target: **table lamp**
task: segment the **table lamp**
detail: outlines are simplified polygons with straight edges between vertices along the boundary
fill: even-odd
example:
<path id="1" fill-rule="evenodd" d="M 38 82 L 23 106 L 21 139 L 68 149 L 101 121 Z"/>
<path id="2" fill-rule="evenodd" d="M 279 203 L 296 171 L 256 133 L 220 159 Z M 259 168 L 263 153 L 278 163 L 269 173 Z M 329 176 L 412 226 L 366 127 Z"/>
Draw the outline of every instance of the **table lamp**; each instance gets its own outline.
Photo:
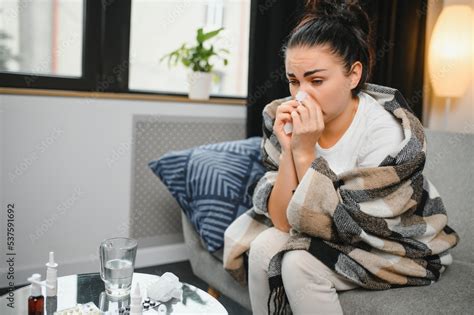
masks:
<path id="1" fill-rule="evenodd" d="M 474 25 L 474 14 L 472 9 L 466 5 L 450 5 L 443 9 L 434 27 L 430 43 L 428 60 L 429 66 L 429 74 L 435 94 L 440 97 L 445 97 L 445 103 L 444 128 L 447 129 L 448 116 L 450 112 L 451 99 L 457 97 L 461 97 L 465 92 L 471 80 L 472 64 L 474 40 L 473 41 Z"/>

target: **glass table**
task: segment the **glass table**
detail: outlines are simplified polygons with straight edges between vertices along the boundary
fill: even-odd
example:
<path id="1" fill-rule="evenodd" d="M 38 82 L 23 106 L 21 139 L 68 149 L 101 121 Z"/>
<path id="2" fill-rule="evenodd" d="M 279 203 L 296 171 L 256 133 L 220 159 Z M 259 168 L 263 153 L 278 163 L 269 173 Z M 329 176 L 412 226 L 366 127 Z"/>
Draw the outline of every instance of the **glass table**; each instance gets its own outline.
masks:
<path id="1" fill-rule="evenodd" d="M 119 314 L 119 309 L 128 306 L 130 302 L 130 296 L 118 300 L 109 298 L 105 293 L 104 284 L 100 277 L 100 273 L 88 273 L 86 274 L 71 275 L 62 277 L 58 277 L 58 293 L 56 298 L 50 298 L 46 297 L 45 287 L 42 288 L 45 299 L 45 314 L 52 315 L 56 310 L 58 311 L 76 306 L 76 304 L 85 304 L 92 301 L 104 314 Z M 148 311 L 144 311 L 144 315 L 155 314 L 228 314 L 226 310 L 220 302 L 206 292 L 187 283 L 183 283 L 183 299 L 180 301 L 176 299 L 172 299 Z M 23 315 L 28 313 L 28 306 L 27 301 L 30 294 L 30 286 L 26 286 L 13 291 L 14 308 L 7 307 L 9 294 L 6 294 L 0 297 L 0 314 L 4 315 L 13 314 L 19 314 Z M 146 298 L 146 289 L 149 284 L 159 279 L 159 276 L 140 273 L 133 273 L 132 289 L 138 281 L 144 298 Z"/>

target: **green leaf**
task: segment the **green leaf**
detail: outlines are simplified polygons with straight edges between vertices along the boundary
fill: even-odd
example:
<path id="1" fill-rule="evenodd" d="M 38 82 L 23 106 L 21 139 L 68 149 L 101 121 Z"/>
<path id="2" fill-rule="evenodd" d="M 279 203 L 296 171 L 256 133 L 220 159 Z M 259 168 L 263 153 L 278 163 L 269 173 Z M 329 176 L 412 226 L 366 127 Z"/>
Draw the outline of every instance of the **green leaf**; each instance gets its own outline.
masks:
<path id="1" fill-rule="evenodd" d="M 183 59 L 182 62 L 185 67 L 189 67 L 190 63 L 190 61 L 185 59 Z"/>
<path id="2" fill-rule="evenodd" d="M 197 31 L 197 34 L 196 39 L 198 43 L 200 43 L 204 42 L 205 38 L 204 40 L 204 35 L 203 28 L 199 28 Z"/>
<path id="3" fill-rule="evenodd" d="M 224 28 L 219 28 L 219 29 L 203 34 L 203 42 L 212 38 L 218 35 Z"/>

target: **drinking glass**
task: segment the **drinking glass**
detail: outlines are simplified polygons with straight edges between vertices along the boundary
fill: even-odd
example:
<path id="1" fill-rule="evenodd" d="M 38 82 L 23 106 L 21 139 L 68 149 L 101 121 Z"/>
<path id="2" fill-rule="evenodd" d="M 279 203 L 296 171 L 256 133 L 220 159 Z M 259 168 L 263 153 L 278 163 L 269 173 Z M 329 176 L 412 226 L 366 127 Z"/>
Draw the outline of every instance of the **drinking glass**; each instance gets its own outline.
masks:
<path id="1" fill-rule="evenodd" d="M 99 249 L 100 257 L 100 273 L 101 279 L 104 281 L 106 294 L 113 297 L 119 297 L 126 296 L 130 294 L 137 248 L 137 241 L 129 238 L 118 237 L 104 240 L 100 245 Z"/>

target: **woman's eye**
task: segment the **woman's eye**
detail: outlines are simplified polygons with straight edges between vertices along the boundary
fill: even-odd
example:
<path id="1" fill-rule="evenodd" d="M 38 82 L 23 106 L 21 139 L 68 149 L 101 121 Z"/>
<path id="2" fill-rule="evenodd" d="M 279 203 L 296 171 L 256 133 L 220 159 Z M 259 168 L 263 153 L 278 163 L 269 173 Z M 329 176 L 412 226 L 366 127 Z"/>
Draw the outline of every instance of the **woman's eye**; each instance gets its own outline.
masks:
<path id="1" fill-rule="evenodd" d="M 288 81 L 290 85 L 298 85 L 298 81 L 293 80 L 289 80 L 291 81 Z"/>
<path id="2" fill-rule="evenodd" d="M 312 80 L 312 82 L 311 80 L 312 84 L 319 85 L 323 83 L 323 80 Z"/>

